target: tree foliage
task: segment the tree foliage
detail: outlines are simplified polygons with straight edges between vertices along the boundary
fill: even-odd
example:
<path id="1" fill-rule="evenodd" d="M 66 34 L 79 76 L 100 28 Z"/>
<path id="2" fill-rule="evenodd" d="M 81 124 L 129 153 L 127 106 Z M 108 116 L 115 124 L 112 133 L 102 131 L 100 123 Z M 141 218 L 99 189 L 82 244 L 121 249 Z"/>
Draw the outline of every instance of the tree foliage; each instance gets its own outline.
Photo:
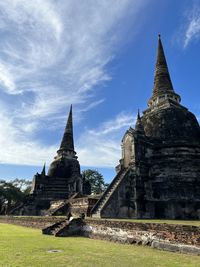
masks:
<path id="1" fill-rule="evenodd" d="M 32 181 L 24 179 L 19 179 L 17 178 L 11 181 L 11 183 L 16 187 L 20 189 L 20 191 L 22 191 L 25 195 L 29 194 L 31 189 L 32 183 Z"/>
<path id="2" fill-rule="evenodd" d="M 91 193 L 94 194 L 99 194 L 103 192 L 106 188 L 107 184 L 104 181 L 103 175 L 96 170 L 91 169 L 87 169 L 82 172 L 83 180 L 90 183 L 91 189 Z"/>
<path id="3" fill-rule="evenodd" d="M 10 181 L 8 182 L 4 180 L 0 180 L 0 214 L 5 214 L 9 213 L 10 210 L 23 201 L 25 197 L 30 191 L 30 183 L 32 182 L 21 179 L 16 179 L 12 181 Z"/>

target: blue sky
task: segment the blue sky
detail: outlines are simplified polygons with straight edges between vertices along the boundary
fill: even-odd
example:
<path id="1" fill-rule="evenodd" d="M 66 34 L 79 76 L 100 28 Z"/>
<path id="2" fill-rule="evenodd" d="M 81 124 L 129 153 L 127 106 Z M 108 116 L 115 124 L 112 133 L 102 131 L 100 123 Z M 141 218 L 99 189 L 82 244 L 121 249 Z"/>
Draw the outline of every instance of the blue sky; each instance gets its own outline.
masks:
<path id="1" fill-rule="evenodd" d="M 182 96 L 182 103 L 200 119 L 200 74 L 200 1 L 184 0 L 84 0 L 36 0 L 32 1 L 22 0 L 5 0 L 0 2 L 0 148 L 0 178 L 8 179 L 15 178 L 22 178 L 31 179 L 34 173 L 41 171 L 44 162 L 50 163 L 53 159 L 59 146 L 65 125 L 70 104 L 73 104 L 75 146 L 82 168 L 95 168 L 104 174 L 106 181 L 110 181 L 114 175 L 114 168 L 118 163 L 121 155 L 120 142 L 124 133 L 130 126 L 134 126 L 137 109 L 144 110 L 151 95 L 153 84 L 153 77 L 157 45 L 157 34 L 161 34 L 171 76 L 175 91 Z"/>

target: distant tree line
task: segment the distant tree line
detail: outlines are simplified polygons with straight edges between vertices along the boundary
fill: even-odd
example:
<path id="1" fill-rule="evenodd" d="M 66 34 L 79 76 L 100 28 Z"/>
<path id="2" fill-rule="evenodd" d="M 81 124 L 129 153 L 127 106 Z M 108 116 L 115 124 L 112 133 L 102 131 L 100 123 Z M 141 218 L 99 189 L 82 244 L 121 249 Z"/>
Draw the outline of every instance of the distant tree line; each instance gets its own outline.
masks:
<path id="1" fill-rule="evenodd" d="M 21 203 L 22 203 L 26 196 L 30 193 L 31 187 L 31 181 L 23 179 L 15 179 L 11 181 L 0 180 L 0 215 L 4 215 L 7 214 L 14 208 Z"/>

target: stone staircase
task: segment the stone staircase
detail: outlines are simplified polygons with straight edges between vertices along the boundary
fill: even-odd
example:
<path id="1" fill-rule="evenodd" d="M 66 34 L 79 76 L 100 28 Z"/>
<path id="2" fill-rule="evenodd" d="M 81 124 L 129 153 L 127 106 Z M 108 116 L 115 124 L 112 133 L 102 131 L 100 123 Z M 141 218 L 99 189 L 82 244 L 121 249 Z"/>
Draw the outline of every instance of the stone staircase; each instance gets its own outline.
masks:
<path id="1" fill-rule="evenodd" d="M 46 215 L 51 216 L 59 215 L 59 212 L 63 213 L 63 212 L 65 208 L 65 213 L 67 213 L 67 211 L 69 208 L 70 201 L 78 196 L 79 193 L 76 193 L 74 194 L 68 199 L 61 200 L 55 201 L 52 202 L 50 208 L 48 210 Z"/>
<path id="2" fill-rule="evenodd" d="M 60 231 L 69 223 L 68 220 L 62 220 L 60 221 L 55 223 L 43 229 L 42 228 L 42 233 L 48 235 L 55 235 Z"/>
<path id="3" fill-rule="evenodd" d="M 55 237 L 78 236 L 82 235 L 82 226 L 86 224 L 82 218 L 75 218 L 71 220 L 63 220 L 59 222 L 53 224 L 43 229 L 42 228 L 42 233 L 48 235 L 54 235 Z"/>
<path id="4" fill-rule="evenodd" d="M 24 203 L 21 203 L 12 209 L 11 210 L 9 213 L 9 215 L 12 215 L 19 214 L 20 209 L 23 207 Z"/>
<path id="5" fill-rule="evenodd" d="M 101 212 L 105 206 L 107 202 L 110 198 L 125 176 L 129 171 L 129 169 L 125 168 L 118 172 L 116 176 L 106 190 L 103 194 L 102 196 L 97 202 L 93 208 L 91 212 L 92 213 L 92 217 L 100 218 L 101 216 Z"/>
<path id="6" fill-rule="evenodd" d="M 68 202 L 65 200 L 60 200 L 56 201 L 52 201 L 51 204 L 50 208 L 48 210 L 46 215 L 51 216 L 59 215 L 58 213 L 66 207 L 64 206 L 68 206 Z"/>

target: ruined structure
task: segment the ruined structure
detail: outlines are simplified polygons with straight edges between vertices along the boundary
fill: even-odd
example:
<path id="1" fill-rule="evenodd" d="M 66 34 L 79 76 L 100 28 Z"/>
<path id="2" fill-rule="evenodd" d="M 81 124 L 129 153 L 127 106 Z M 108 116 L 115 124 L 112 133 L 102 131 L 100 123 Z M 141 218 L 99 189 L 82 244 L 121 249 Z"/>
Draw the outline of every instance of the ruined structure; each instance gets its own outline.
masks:
<path id="1" fill-rule="evenodd" d="M 76 153 L 74 149 L 73 131 L 72 110 L 72 106 L 71 106 L 66 126 L 59 150 L 58 149 L 57 154 L 54 159 L 50 166 L 47 175 L 44 167 L 40 175 L 38 172 L 33 178 L 33 180 L 31 192 L 26 201 L 23 205 L 21 209 L 21 214 L 36 215 L 48 214 L 49 208 L 52 214 L 56 209 L 60 208 L 64 209 L 65 207 L 64 213 L 68 208 L 69 200 L 74 197 L 78 195 L 82 195 L 83 191 L 83 180 L 80 171 L 80 165 L 77 159 Z"/>
<path id="2" fill-rule="evenodd" d="M 82 178 L 80 172 L 80 165 L 77 159 L 76 153 L 74 149 L 73 131 L 72 112 L 72 106 L 71 106 L 68 118 L 67 123 L 61 143 L 59 150 L 58 150 L 53 162 L 51 164 L 48 171 L 48 173 L 46 176 L 44 168 L 41 174 L 37 174 L 34 176 L 31 194 L 37 197 L 43 197 L 46 199 L 51 199 L 55 200 L 56 199 L 69 198 L 73 194 L 77 192 L 82 193 Z"/>
<path id="3" fill-rule="evenodd" d="M 148 108 L 144 111 L 142 116 L 138 113 L 137 121 L 134 129 L 130 128 L 125 134 L 122 140 L 122 158 L 119 165 L 116 167 L 117 175 L 92 210 L 93 217 L 119 218 L 159 218 L 182 219 L 200 219 L 200 128 L 196 118 L 188 109 L 180 104 L 181 98 L 174 90 L 170 77 L 167 64 L 162 45 L 161 40 L 159 35 L 156 67 L 154 81 L 153 93 L 148 102 Z"/>

